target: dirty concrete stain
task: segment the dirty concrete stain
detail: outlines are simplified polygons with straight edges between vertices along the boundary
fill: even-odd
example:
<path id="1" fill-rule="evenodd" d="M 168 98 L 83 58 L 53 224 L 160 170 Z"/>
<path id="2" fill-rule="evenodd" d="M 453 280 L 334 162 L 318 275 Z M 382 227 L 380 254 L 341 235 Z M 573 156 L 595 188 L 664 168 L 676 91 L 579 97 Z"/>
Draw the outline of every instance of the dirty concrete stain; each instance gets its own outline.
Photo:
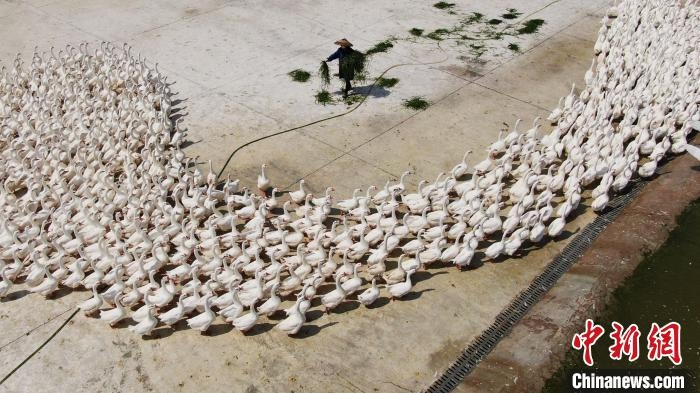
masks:
<path id="1" fill-rule="evenodd" d="M 438 69 L 449 73 L 456 76 L 469 79 L 479 78 L 483 75 L 475 71 L 470 68 L 456 65 L 450 65 L 438 67 Z"/>
<path id="2" fill-rule="evenodd" d="M 551 318 L 543 316 L 536 315 L 532 315 L 525 318 L 520 322 L 534 333 L 541 333 L 547 331 L 549 332 L 548 336 L 553 335 L 558 330 L 558 326 Z"/>
<path id="3" fill-rule="evenodd" d="M 429 359 L 428 366 L 428 370 L 435 370 L 439 372 L 444 371 L 443 368 L 450 365 L 463 351 L 467 346 L 469 341 L 464 339 L 458 340 L 448 339 L 443 342 L 439 350 L 431 354 Z"/>
<path id="4" fill-rule="evenodd" d="M 199 13 L 199 9 L 195 8 L 188 8 L 184 10 L 184 15 L 186 18 L 195 16 Z"/>

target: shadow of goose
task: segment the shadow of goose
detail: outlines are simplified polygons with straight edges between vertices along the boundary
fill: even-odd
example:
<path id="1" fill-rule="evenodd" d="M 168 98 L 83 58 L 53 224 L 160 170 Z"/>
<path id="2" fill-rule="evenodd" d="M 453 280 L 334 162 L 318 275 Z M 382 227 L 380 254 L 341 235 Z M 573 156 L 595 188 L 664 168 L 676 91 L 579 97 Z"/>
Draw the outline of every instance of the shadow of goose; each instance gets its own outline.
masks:
<path id="1" fill-rule="evenodd" d="M 264 322 L 266 323 L 258 323 L 245 333 L 246 336 L 256 336 L 267 332 L 271 330 L 275 325 L 270 323 Z M 229 325 L 233 330 L 233 326 L 229 324 Z"/>
<path id="2" fill-rule="evenodd" d="M 427 270 L 422 270 L 414 273 L 411 277 L 412 281 L 414 284 L 428 279 L 434 276 L 445 274 L 448 274 L 448 272 L 443 270 L 434 272 L 426 271 Z"/>
<path id="3" fill-rule="evenodd" d="M 390 299 L 387 297 L 382 296 L 384 297 L 380 297 L 374 301 L 371 305 L 365 307 L 368 309 L 373 309 L 380 308 L 389 304 L 390 304 Z"/>
<path id="4" fill-rule="evenodd" d="M 201 139 L 197 141 L 185 140 L 185 141 L 181 143 L 181 148 L 185 148 L 195 144 L 199 143 L 203 141 L 203 139 Z"/>
<path id="5" fill-rule="evenodd" d="M 64 297 L 72 293 L 77 292 L 75 289 L 61 286 L 58 290 L 54 291 L 49 297 L 51 299 L 56 300 Z"/>
<path id="6" fill-rule="evenodd" d="M 408 293 L 399 299 L 396 300 L 407 301 L 409 301 L 419 299 L 422 295 L 423 293 L 433 291 L 435 290 L 431 288 L 427 288 L 420 291 L 412 291 Z"/>
<path id="7" fill-rule="evenodd" d="M 163 339 L 171 336 L 175 331 L 175 330 L 170 327 L 166 326 L 165 326 L 154 329 L 151 333 L 151 334 L 147 336 L 143 336 L 144 341 Z"/>
<path id="8" fill-rule="evenodd" d="M 302 339 L 307 338 L 313 336 L 317 334 L 322 330 L 329 327 L 338 324 L 338 322 L 330 322 L 320 326 L 313 324 L 307 324 L 303 325 L 299 331 L 294 335 L 288 336 L 297 339 Z"/>
<path id="9" fill-rule="evenodd" d="M 212 336 L 214 337 L 217 336 L 231 332 L 234 328 L 232 324 L 230 323 L 220 323 L 218 324 L 212 324 L 209 328 L 203 335 Z"/>
<path id="10" fill-rule="evenodd" d="M 0 303 L 3 303 L 21 299 L 31 293 L 30 291 L 26 290 L 22 289 L 24 290 L 15 291 L 10 293 L 5 297 L 1 299 L 0 298 Z"/>
<path id="11" fill-rule="evenodd" d="M 309 311 L 306 313 L 306 318 L 307 322 L 310 322 L 316 320 L 320 318 L 324 315 L 323 311 L 318 309 L 314 309 Z"/>
<path id="12" fill-rule="evenodd" d="M 332 313 L 337 314 L 341 314 L 355 310 L 360 307 L 360 303 L 354 300 L 347 300 L 347 299 L 344 301 L 332 310 L 331 311 Z"/>

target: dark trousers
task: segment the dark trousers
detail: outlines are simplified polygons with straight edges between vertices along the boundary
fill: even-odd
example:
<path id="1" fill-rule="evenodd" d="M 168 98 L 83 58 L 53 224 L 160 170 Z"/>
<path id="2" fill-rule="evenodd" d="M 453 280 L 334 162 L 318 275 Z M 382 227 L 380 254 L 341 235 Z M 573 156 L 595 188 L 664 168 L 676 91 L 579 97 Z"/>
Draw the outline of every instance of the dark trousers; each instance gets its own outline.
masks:
<path id="1" fill-rule="evenodd" d="M 352 88 L 351 84 L 351 80 L 347 79 L 345 79 L 345 82 L 344 95 L 347 96 L 349 92 Z"/>

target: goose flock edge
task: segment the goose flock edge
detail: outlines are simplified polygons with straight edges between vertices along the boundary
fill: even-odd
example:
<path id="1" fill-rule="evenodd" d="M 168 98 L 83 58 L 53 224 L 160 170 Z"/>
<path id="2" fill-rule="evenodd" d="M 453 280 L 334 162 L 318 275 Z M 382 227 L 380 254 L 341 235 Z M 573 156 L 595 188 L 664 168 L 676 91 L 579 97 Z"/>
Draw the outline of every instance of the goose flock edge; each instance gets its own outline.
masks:
<path id="1" fill-rule="evenodd" d="M 460 270 L 471 265 L 480 248 L 488 259 L 516 256 L 523 246 L 542 245 L 546 239 L 560 236 L 570 216 L 589 195 L 593 211 L 604 211 L 612 195 L 623 192 L 636 177 L 650 178 L 666 155 L 688 151 L 700 160 L 699 148 L 686 143 L 692 128 L 700 129 L 700 14 L 696 2 L 645 1 L 627 0 L 608 10 L 594 46 L 594 57 L 579 95 L 574 86 L 547 118 L 555 128 L 539 137 L 539 119 L 523 133 L 516 126 L 488 147 L 486 157 L 469 168 L 468 151 L 449 173 L 441 173 L 434 182 L 420 181 L 419 189 L 411 193 L 405 185 L 406 172 L 398 183 L 354 191 L 352 197 L 335 203 L 332 186 L 320 197 L 312 196 L 302 179 L 298 189 L 281 198 L 266 173 L 264 163 L 256 182 L 261 194 L 229 179 L 218 187 L 209 162 L 209 174 L 199 170 L 181 149 L 187 131 L 172 119 L 171 92 L 165 76 L 126 46 L 104 43 L 92 51 L 87 44 L 39 54 L 37 49 L 28 65 L 19 56 L 0 76 L 0 299 L 11 294 L 14 283 L 25 283 L 36 296 L 50 297 L 60 289 L 88 289 L 93 295 L 78 306 L 86 315 L 95 315 L 112 327 L 127 318 L 137 322 L 128 328 L 137 335 L 149 335 L 156 326 L 182 323 L 204 332 L 219 318 L 245 333 L 261 319 L 280 312 L 287 315 L 276 326 L 284 334 L 298 334 L 315 297 L 327 313 L 353 297 L 370 307 L 384 290 L 392 299 L 403 297 L 412 290 L 412 274 L 430 264 L 452 264 Z M 293 306 L 283 309 L 284 299 L 295 299 Z M 332 215 L 334 205 L 343 215 Z"/>

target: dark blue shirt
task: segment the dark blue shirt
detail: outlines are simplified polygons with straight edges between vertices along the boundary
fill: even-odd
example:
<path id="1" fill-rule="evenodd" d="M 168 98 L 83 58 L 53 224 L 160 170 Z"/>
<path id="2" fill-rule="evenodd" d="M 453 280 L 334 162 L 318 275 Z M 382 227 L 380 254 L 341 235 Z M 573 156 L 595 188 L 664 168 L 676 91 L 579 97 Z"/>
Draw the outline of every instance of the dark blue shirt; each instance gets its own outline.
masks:
<path id="1" fill-rule="evenodd" d="M 353 48 L 339 47 L 338 50 L 328 57 L 326 61 L 332 61 L 336 59 L 342 60 L 345 56 L 347 56 L 353 52 Z"/>

